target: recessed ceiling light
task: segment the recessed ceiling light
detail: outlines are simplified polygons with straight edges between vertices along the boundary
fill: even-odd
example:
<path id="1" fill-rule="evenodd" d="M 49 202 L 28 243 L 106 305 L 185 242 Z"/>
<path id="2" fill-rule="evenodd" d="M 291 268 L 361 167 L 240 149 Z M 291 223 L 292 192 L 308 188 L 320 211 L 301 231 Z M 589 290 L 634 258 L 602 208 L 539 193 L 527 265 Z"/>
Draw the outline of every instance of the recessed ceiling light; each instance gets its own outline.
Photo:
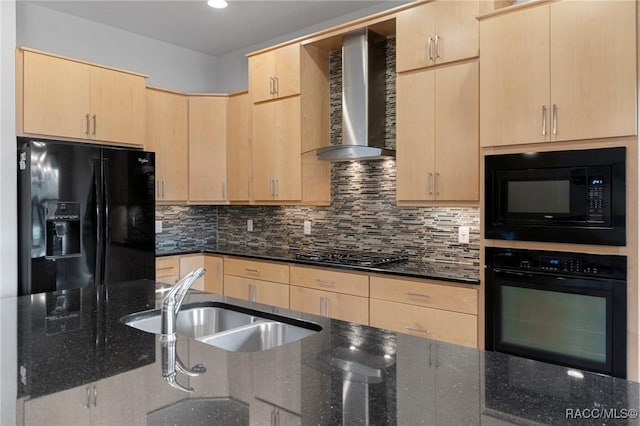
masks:
<path id="1" fill-rule="evenodd" d="M 223 0 L 208 0 L 207 3 L 210 7 L 219 9 L 226 8 L 228 5 L 227 1 Z"/>

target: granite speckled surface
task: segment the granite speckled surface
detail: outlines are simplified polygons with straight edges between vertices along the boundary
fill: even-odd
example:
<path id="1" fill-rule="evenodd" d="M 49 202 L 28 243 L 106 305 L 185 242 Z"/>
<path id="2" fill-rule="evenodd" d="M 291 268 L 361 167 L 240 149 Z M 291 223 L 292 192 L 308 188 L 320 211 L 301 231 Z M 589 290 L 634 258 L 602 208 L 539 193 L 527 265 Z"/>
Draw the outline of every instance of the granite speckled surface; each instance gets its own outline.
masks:
<path id="1" fill-rule="evenodd" d="M 240 256 L 257 259 L 278 261 L 315 266 L 319 266 L 373 273 L 390 274 L 407 277 L 433 279 L 465 284 L 479 284 L 479 269 L 475 266 L 451 262 L 423 261 L 411 258 L 407 260 L 377 267 L 365 267 L 296 259 L 297 250 L 289 250 L 277 247 L 256 247 L 233 245 L 211 245 L 201 247 L 186 247 L 182 249 L 177 247 L 169 249 L 156 251 L 156 256 L 166 256 L 199 253 L 204 253 Z"/>
<path id="2" fill-rule="evenodd" d="M 109 424 L 128 425 L 161 424 L 269 424 L 275 415 L 282 425 L 294 424 L 333 425 L 373 424 L 380 425 L 639 424 L 632 418 L 640 404 L 638 383 L 490 352 L 486 352 L 402 334 L 198 292 L 190 292 L 185 303 L 214 300 L 313 322 L 324 329 L 302 340 L 262 352 L 248 353 L 228 352 L 179 335 L 177 353 L 186 365 L 203 364 L 207 371 L 199 377 L 178 376 L 179 381 L 196 389 L 190 394 L 173 389 L 162 380 L 159 336 L 130 328 L 120 322 L 121 315 L 150 308 L 160 301 L 164 291 L 147 280 L 94 288 L 0 300 L 0 330 L 3 336 L 17 335 L 17 342 L 3 341 L 1 352 L 14 351 L 17 344 L 18 366 L 2 364 L 5 376 L 14 369 L 18 388 L 17 396 L 3 387 L 1 407 L 16 406 L 14 424 Z M 593 419 L 606 413 L 615 419 Z"/>

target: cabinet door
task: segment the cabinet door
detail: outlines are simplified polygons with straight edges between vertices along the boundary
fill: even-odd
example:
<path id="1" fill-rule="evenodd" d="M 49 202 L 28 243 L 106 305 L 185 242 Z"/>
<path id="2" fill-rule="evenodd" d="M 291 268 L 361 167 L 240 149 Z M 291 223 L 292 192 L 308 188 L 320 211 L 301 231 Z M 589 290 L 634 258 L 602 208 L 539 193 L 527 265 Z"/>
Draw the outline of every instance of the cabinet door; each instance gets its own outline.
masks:
<path id="1" fill-rule="evenodd" d="M 460 1 L 458 0 L 435 1 L 436 12 L 435 29 L 434 52 L 436 63 L 445 63 L 479 55 L 479 24 L 476 18 L 479 12 L 479 2 L 471 0 Z"/>
<path id="2" fill-rule="evenodd" d="M 163 91 L 147 89 L 147 142 L 144 148 L 156 152 L 156 199 L 161 202 L 172 201 L 183 202 L 187 200 L 187 183 L 188 179 L 187 168 L 187 101 L 185 96 Z"/>
<path id="3" fill-rule="evenodd" d="M 369 324 L 369 298 L 331 292 L 326 292 L 328 317 L 331 318 L 367 325 Z"/>
<path id="4" fill-rule="evenodd" d="M 435 11 L 436 7 L 435 3 L 429 3 L 424 5 L 412 8 L 401 12 L 397 14 L 396 23 L 396 40 L 397 60 L 396 67 L 398 72 L 401 72 L 433 65 L 435 61 L 433 46 L 435 31 Z"/>
<path id="5" fill-rule="evenodd" d="M 224 275 L 224 296 L 226 296 L 244 300 L 249 300 L 252 296 L 253 292 L 251 289 L 249 284 L 254 281 L 246 278 L 229 275 Z"/>
<path id="6" fill-rule="evenodd" d="M 223 278 L 224 274 L 223 267 L 223 259 L 220 257 L 206 255 L 204 261 L 205 274 L 204 281 L 204 291 L 219 294 L 223 294 Z"/>
<path id="7" fill-rule="evenodd" d="M 551 4 L 551 107 L 556 106 L 557 126 L 552 115 L 551 140 L 566 140 L 611 137 L 637 134 L 636 125 L 636 1 L 606 1 L 580 2 L 564 1 Z"/>
<path id="8" fill-rule="evenodd" d="M 475 201 L 479 199 L 479 137 L 478 61 L 441 69 L 435 70 L 435 159 L 436 175 L 434 181 L 436 200 Z"/>
<path id="9" fill-rule="evenodd" d="M 253 198 L 258 201 L 273 200 L 274 196 L 274 169 L 275 155 L 274 148 L 276 141 L 275 127 L 276 113 L 275 103 L 271 102 L 254 105 L 253 138 L 253 183 L 252 188 L 253 194 Z"/>
<path id="10" fill-rule="evenodd" d="M 90 87 L 90 66 L 72 61 L 57 58 L 32 52 L 23 51 L 23 111 L 17 111 L 23 115 L 23 133 L 89 139 Z"/>
<path id="11" fill-rule="evenodd" d="M 543 142 L 549 140 L 549 108 L 550 88 L 549 41 L 549 5 L 544 5 L 487 19 L 480 23 L 480 43 L 482 54 L 480 66 L 480 146 L 494 146 Z"/>
<path id="12" fill-rule="evenodd" d="M 90 406 L 91 386 L 80 386 L 78 387 L 33 399 L 25 401 L 24 406 L 24 426 L 56 425 L 62 426 L 71 425 L 89 425 L 91 417 Z"/>
<path id="13" fill-rule="evenodd" d="M 301 47 L 299 43 L 295 43 L 279 48 L 274 51 L 275 57 L 275 72 L 276 84 L 275 89 L 277 98 L 280 98 L 300 94 L 301 90 L 300 79 L 301 81 Z"/>
<path id="14" fill-rule="evenodd" d="M 251 116 L 252 106 L 248 92 L 238 95 L 229 96 L 228 113 L 227 136 L 227 197 L 229 201 L 246 201 L 250 199 L 251 161 L 252 161 L 251 150 Z"/>
<path id="15" fill-rule="evenodd" d="M 189 201 L 206 203 L 226 200 L 227 150 L 227 97 L 209 97 L 193 96 L 188 98 L 188 106 L 189 186 Z"/>
<path id="16" fill-rule="evenodd" d="M 300 200 L 302 196 L 301 179 L 302 175 L 301 162 L 301 125 L 300 96 L 275 101 L 276 113 L 276 119 L 275 126 L 276 138 L 272 154 L 274 163 L 275 193 L 275 198 L 279 200 Z"/>
<path id="17" fill-rule="evenodd" d="M 289 309 L 289 285 L 265 281 L 253 280 L 252 283 L 255 287 L 255 301 L 260 303 Z"/>
<path id="18" fill-rule="evenodd" d="M 146 418 L 147 407 L 137 398 L 148 390 L 144 384 L 146 368 L 142 368 L 136 370 L 110 377 L 99 381 L 95 386 L 95 404 L 91 411 L 92 426 L 127 425 L 133 425 L 144 426 L 146 423 Z M 157 373 L 160 374 L 159 368 Z"/>
<path id="19" fill-rule="evenodd" d="M 321 316 L 326 316 L 325 304 L 326 300 L 325 292 L 320 290 L 313 289 L 295 286 L 291 285 L 290 288 L 290 309 Z"/>
<path id="20" fill-rule="evenodd" d="M 91 67 L 91 131 L 90 138 L 95 140 L 144 145 L 145 127 L 144 121 L 145 113 L 145 81 L 144 77 L 98 67 Z"/>
<path id="21" fill-rule="evenodd" d="M 254 103 L 271 99 L 274 97 L 274 79 L 276 67 L 275 66 L 276 57 L 273 51 L 272 51 L 249 57 L 248 61 L 249 65 L 250 93 Z"/>
<path id="22" fill-rule="evenodd" d="M 192 256 L 181 256 L 179 261 L 180 265 L 180 279 L 187 275 L 189 273 L 196 269 L 205 267 L 205 255 L 194 255 Z M 193 284 L 191 288 L 203 291 L 205 290 L 205 278 L 201 278 Z M 205 272 L 205 277 L 207 275 Z"/>
<path id="23" fill-rule="evenodd" d="M 434 89 L 435 73 L 431 71 L 421 71 L 416 73 L 397 75 L 397 144 L 396 148 L 397 180 L 397 199 L 402 201 L 421 200 L 429 200 L 434 198 L 435 163 L 434 158 L 435 143 L 434 122 Z"/>
<path id="24" fill-rule="evenodd" d="M 165 283 L 173 285 L 177 282 L 180 273 L 179 268 L 179 256 L 170 256 L 166 257 L 156 258 L 156 281 Z"/>

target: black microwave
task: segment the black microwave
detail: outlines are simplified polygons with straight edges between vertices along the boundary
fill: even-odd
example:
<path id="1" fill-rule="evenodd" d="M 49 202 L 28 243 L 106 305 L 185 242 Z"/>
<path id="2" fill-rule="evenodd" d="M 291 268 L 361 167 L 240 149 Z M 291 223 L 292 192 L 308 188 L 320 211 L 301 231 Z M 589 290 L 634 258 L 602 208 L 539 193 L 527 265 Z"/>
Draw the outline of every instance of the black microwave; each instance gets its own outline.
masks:
<path id="1" fill-rule="evenodd" d="M 493 155 L 485 156 L 485 238 L 490 239 L 572 243 L 622 246 L 626 244 L 625 229 L 625 169 L 626 147 Z"/>

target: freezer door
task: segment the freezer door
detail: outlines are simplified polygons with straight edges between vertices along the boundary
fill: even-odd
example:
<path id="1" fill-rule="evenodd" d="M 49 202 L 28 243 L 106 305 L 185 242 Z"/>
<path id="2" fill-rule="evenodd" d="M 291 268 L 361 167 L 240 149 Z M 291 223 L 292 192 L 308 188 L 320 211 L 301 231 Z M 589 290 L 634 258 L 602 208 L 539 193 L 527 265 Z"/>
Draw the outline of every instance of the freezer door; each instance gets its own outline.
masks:
<path id="1" fill-rule="evenodd" d="M 19 155 L 21 162 L 18 172 L 19 222 L 19 295 L 86 287 L 97 284 L 96 269 L 99 265 L 100 251 L 99 211 L 101 174 L 100 149 L 88 145 L 49 141 L 19 139 Z"/>
<path id="2" fill-rule="evenodd" d="M 103 193 L 106 219 L 105 224 L 104 272 L 103 284 L 147 278 L 155 280 L 155 153 L 122 149 L 103 149 L 103 170 L 104 182 Z"/>

